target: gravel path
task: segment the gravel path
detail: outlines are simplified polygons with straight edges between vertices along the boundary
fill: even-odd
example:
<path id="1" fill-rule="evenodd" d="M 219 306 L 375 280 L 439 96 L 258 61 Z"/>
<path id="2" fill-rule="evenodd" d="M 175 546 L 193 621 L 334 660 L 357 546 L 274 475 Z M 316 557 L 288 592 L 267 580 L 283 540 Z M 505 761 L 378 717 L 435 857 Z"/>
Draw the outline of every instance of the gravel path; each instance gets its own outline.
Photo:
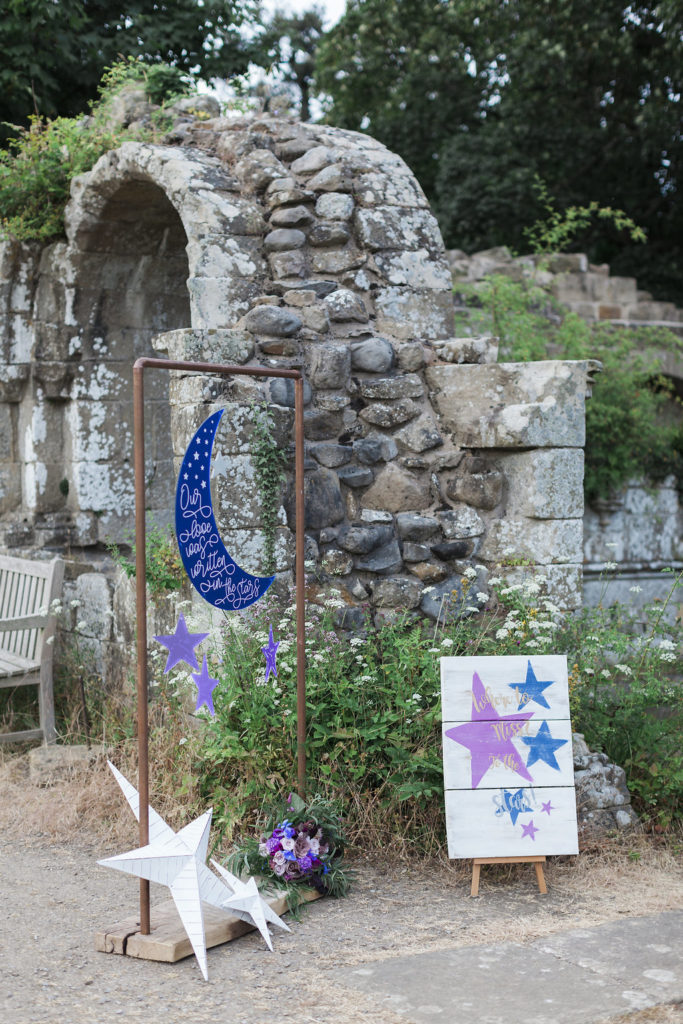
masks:
<path id="1" fill-rule="evenodd" d="M 137 912 L 138 881 L 97 865 L 96 860 L 137 846 L 135 825 L 106 770 L 48 787 L 31 785 L 19 761 L 0 769 L 0 1024 L 111 1024 L 112 1020 L 158 1024 L 269 1024 L 292 1020 L 299 1024 L 407 1024 L 407 1020 L 353 987 L 345 968 L 409 954 L 502 942 L 526 943 L 559 931 L 588 927 L 634 915 L 654 914 L 683 907 L 683 873 L 679 857 L 642 839 L 633 839 L 634 849 L 618 844 L 578 858 L 557 859 L 547 866 L 548 897 L 538 895 L 532 868 L 484 869 L 479 899 L 469 899 L 469 865 L 357 863 L 357 881 L 346 900 L 320 900 L 306 907 L 290 933 L 274 932 L 274 953 L 269 952 L 257 932 L 208 951 L 209 982 L 204 981 L 193 957 L 172 965 L 95 952 L 94 934 Z M 661 1008 L 656 1016 L 629 1015 L 628 1024 L 682 1020 L 677 1011 Z M 152 887 L 152 905 L 168 899 L 168 889 Z"/>

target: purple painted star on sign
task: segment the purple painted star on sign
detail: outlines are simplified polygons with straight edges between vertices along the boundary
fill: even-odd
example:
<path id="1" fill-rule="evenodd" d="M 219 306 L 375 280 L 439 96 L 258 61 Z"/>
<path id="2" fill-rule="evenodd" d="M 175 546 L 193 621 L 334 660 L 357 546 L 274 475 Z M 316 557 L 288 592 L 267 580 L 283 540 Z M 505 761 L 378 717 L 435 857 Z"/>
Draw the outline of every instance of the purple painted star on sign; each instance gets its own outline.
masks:
<path id="1" fill-rule="evenodd" d="M 540 830 L 534 826 L 533 818 L 528 824 L 522 826 L 522 838 L 529 836 L 535 842 L 535 833 Z"/>
<path id="2" fill-rule="evenodd" d="M 266 683 L 271 673 L 277 678 L 276 654 L 279 646 L 279 642 L 275 643 L 273 637 L 272 624 L 269 627 L 269 641 L 267 646 L 261 648 L 266 660 L 265 679 Z"/>
<path id="3" fill-rule="evenodd" d="M 191 674 L 198 688 L 198 696 L 195 711 L 198 711 L 202 705 L 206 705 L 211 715 L 215 716 L 212 694 L 214 689 L 218 686 L 219 680 L 209 676 L 206 656 L 204 656 L 201 672 Z"/>
<path id="4" fill-rule="evenodd" d="M 549 816 L 552 810 L 557 809 L 552 806 L 550 799 L 547 803 L 542 803 L 542 812 L 546 812 Z"/>
<path id="5" fill-rule="evenodd" d="M 209 634 L 205 633 L 190 633 L 187 628 L 183 614 L 180 613 L 174 634 L 154 636 L 157 641 L 167 648 L 169 653 L 164 671 L 165 675 L 179 662 L 184 661 L 192 667 L 198 669 L 199 665 L 194 650 Z"/>
<path id="6" fill-rule="evenodd" d="M 475 672 L 473 676 L 471 721 L 446 730 L 446 736 L 469 749 L 471 753 L 471 784 L 473 789 L 478 786 L 487 770 L 499 764 L 510 769 L 529 781 L 534 781 L 512 741 L 522 730 L 525 721 L 532 717 L 533 712 L 502 717 L 494 709 L 479 675 Z"/>

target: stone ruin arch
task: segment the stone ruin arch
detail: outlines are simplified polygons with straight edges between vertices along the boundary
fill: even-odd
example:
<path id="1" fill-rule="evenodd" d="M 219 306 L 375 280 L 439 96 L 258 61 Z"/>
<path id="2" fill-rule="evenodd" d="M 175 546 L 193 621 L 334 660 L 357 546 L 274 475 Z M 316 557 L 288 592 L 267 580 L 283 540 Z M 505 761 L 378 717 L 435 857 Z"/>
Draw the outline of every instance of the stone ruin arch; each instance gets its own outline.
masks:
<path id="1" fill-rule="evenodd" d="M 0 455 L 0 544 L 18 550 L 70 548 L 94 565 L 106 539 L 120 540 L 130 525 L 132 506 L 130 366 L 141 353 L 303 367 L 307 381 L 306 434 L 307 544 L 320 578 L 337 581 L 353 624 L 357 605 L 368 602 L 379 616 L 404 607 L 435 616 L 443 595 L 459 588 L 464 569 L 476 562 L 482 591 L 488 570 L 504 561 L 543 565 L 553 594 L 567 608 L 580 604 L 584 406 L 591 367 L 588 363 L 497 364 L 495 347 L 453 338 L 452 280 L 438 227 L 417 181 L 402 160 L 367 135 L 273 118 L 229 120 L 216 118 L 182 124 L 168 146 L 129 142 L 102 157 L 91 172 L 75 180 L 65 218 L 67 240 L 44 248 L 4 244 L 0 412 L 5 440 Z M 151 510 L 168 514 L 174 482 L 172 459 L 182 454 L 192 426 L 217 403 L 230 409 L 223 437 L 221 504 L 239 557 L 257 572 L 260 540 L 257 502 L 244 501 L 253 477 L 248 455 L 249 418 L 244 405 L 257 394 L 250 385 L 179 376 L 170 383 L 159 374 L 149 393 L 148 490 Z M 293 399 L 285 383 L 272 381 L 266 393 L 276 412 L 280 443 L 287 443 Z M 283 505 L 278 536 L 278 569 L 291 569 L 290 529 Z"/>

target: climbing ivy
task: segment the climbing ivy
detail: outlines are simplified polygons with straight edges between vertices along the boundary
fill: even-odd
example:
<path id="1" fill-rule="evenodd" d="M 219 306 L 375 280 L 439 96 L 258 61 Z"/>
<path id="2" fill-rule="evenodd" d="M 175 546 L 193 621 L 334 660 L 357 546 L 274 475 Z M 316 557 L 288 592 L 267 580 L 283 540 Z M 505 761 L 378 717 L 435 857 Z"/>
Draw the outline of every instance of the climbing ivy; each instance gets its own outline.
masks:
<path id="1" fill-rule="evenodd" d="M 255 472 L 256 482 L 261 502 L 261 519 L 264 536 L 263 563 L 263 570 L 268 576 L 275 573 L 275 536 L 282 486 L 287 459 L 287 452 L 277 444 L 274 434 L 274 423 L 271 410 L 266 404 L 252 405 L 253 427 L 250 444 L 250 452 Z"/>

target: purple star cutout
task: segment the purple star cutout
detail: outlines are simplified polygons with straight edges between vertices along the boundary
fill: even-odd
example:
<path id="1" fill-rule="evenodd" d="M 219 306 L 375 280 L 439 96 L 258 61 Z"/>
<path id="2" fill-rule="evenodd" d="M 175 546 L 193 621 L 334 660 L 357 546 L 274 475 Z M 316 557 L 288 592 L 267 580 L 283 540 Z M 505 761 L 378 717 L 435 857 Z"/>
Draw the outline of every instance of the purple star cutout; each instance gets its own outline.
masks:
<path id="1" fill-rule="evenodd" d="M 535 832 L 541 831 L 534 826 L 533 818 L 528 824 L 522 826 L 522 838 L 529 836 L 535 842 Z"/>
<path id="2" fill-rule="evenodd" d="M 205 633 L 192 634 L 188 631 L 183 614 L 180 613 L 174 634 L 154 636 L 154 639 L 167 648 L 169 653 L 164 671 L 165 675 L 179 662 L 184 661 L 192 667 L 198 669 L 199 665 L 193 649 L 200 644 L 209 634 Z"/>
<path id="3" fill-rule="evenodd" d="M 266 683 L 271 673 L 277 678 L 276 654 L 279 646 L 279 642 L 275 643 L 273 637 L 272 624 L 269 627 L 269 641 L 267 646 L 261 648 L 266 660 L 265 679 Z"/>
<path id="4" fill-rule="evenodd" d="M 502 717 L 498 715 L 489 700 L 479 675 L 475 672 L 473 676 L 471 721 L 446 730 L 446 736 L 469 749 L 471 754 L 471 784 L 473 789 L 477 787 L 488 769 L 500 763 L 529 781 L 533 780 L 511 740 L 521 732 L 525 721 L 533 716 L 533 712 Z"/>
<path id="5" fill-rule="evenodd" d="M 214 689 L 218 686 L 219 680 L 209 676 L 206 656 L 204 656 L 201 672 L 191 674 L 198 688 L 198 696 L 195 711 L 198 711 L 202 705 L 206 705 L 211 715 L 215 716 L 212 694 Z"/>
<path id="6" fill-rule="evenodd" d="M 549 816 L 552 810 L 557 809 L 552 806 L 550 799 L 547 803 L 542 803 L 542 812 L 546 812 Z"/>

